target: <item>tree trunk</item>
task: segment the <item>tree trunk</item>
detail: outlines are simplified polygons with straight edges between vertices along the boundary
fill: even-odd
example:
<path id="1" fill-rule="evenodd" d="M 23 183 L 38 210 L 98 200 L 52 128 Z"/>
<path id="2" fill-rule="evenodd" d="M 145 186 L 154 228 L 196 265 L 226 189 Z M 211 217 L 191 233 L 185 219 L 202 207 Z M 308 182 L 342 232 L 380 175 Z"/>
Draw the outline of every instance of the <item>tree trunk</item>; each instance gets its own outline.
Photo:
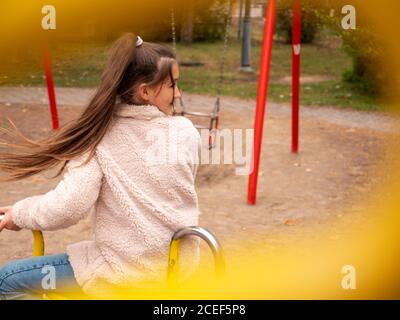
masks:
<path id="1" fill-rule="evenodd" d="M 196 0 L 187 0 L 183 2 L 183 10 L 182 21 L 181 32 L 181 36 L 180 38 L 182 43 L 187 44 L 192 44 L 193 40 L 193 33 L 194 11 L 194 1 Z"/>

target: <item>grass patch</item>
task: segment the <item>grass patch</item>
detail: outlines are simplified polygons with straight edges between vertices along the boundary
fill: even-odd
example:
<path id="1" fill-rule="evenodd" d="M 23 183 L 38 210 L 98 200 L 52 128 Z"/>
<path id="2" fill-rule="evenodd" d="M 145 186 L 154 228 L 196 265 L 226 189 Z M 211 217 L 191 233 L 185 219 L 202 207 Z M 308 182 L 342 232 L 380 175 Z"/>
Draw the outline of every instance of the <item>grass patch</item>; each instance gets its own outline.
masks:
<path id="1" fill-rule="evenodd" d="M 351 60 L 343 51 L 338 43 L 337 39 L 329 39 L 332 35 L 324 34 L 324 39 L 312 45 L 303 45 L 301 54 L 301 73 L 303 77 L 317 80 L 302 84 L 301 91 L 301 105 L 324 105 L 353 108 L 361 110 L 385 110 L 385 105 L 377 101 L 372 97 L 361 94 L 349 84 L 342 82 L 342 75 L 351 65 Z M 92 87 L 97 85 L 103 69 L 107 55 L 107 51 L 111 44 L 106 42 L 88 42 L 83 44 L 78 42 L 63 43 L 51 47 L 53 67 L 53 75 L 56 86 L 69 87 Z M 219 73 L 221 55 L 223 47 L 221 42 L 213 43 L 196 43 L 191 46 L 185 46 L 178 44 L 177 49 L 179 61 L 200 62 L 202 66 L 188 67 L 182 65 L 180 87 L 183 92 L 216 95 Z M 243 98 L 256 99 L 258 87 L 259 65 L 261 53 L 261 42 L 260 35 L 255 32 L 255 37 L 252 44 L 252 65 L 255 71 L 249 74 L 240 72 L 241 42 L 235 39 L 230 41 L 230 46 L 226 59 L 225 78 L 222 88 L 222 95 Z M 272 56 L 268 100 L 275 102 L 283 102 L 287 103 L 291 101 L 291 46 L 278 40 L 274 42 Z M 28 57 L 19 58 L 13 55 L 7 68 L 0 72 L 0 85 L 44 86 L 45 82 L 43 74 L 43 66 L 40 52 L 30 52 Z"/>

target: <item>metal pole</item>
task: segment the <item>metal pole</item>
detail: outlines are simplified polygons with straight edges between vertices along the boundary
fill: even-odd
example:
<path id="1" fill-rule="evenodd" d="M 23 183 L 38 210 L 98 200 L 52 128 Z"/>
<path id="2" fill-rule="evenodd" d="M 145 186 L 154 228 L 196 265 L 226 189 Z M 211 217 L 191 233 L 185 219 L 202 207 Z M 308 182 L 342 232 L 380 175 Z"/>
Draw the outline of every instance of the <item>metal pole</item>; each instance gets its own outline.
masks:
<path id="1" fill-rule="evenodd" d="M 33 256 L 43 256 L 45 251 L 45 247 L 43 235 L 41 231 L 33 230 L 32 229 L 32 233 L 34 238 L 34 243 Z"/>
<path id="2" fill-rule="evenodd" d="M 205 241 L 208 245 L 213 253 L 214 259 L 215 273 L 217 280 L 221 280 L 225 274 L 225 259 L 223 250 L 219 242 L 215 236 L 209 231 L 207 229 L 196 226 L 192 226 L 183 228 L 175 232 L 171 240 L 170 247 L 168 266 L 168 279 L 167 279 L 169 287 L 173 287 L 177 284 L 179 269 L 178 271 L 179 263 L 179 254 L 180 244 L 182 239 L 188 236 L 195 236 L 199 237 Z"/>
<path id="3" fill-rule="evenodd" d="M 243 0 L 240 0 L 239 3 L 239 10 L 238 25 L 238 29 L 237 38 L 239 41 L 241 37 L 242 25 L 243 19 L 242 21 L 243 9 Z"/>
<path id="4" fill-rule="evenodd" d="M 256 202 L 256 196 L 258 175 L 263 129 L 264 117 L 268 87 L 269 73 L 273 39 L 276 4 L 276 0 L 269 0 L 266 12 L 266 20 L 264 30 L 264 35 L 261 60 L 260 73 L 258 88 L 258 92 L 256 109 L 254 131 L 254 141 L 251 166 L 251 170 L 248 185 L 248 204 L 254 205 Z"/>
<path id="5" fill-rule="evenodd" d="M 300 88 L 300 62 L 301 40 L 301 0 L 294 0 L 293 3 L 292 35 L 292 153 L 298 153 L 299 141 L 299 110 Z"/>
<path id="6" fill-rule="evenodd" d="M 242 49 L 241 62 L 241 66 L 240 70 L 246 72 L 253 72 L 253 69 L 251 68 L 251 64 L 250 60 L 251 56 L 251 11 L 250 0 L 246 0 L 245 5 L 245 14 L 243 26 L 243 36 Z"/>
<path id="7" fill-rule="evenodd" d="M 51 58 L 48 45 L 46 41 L 43 44 L 43 58 L 45 73 L 46 83 L 48 94 L 52 119 L 53 129 L 55 130 L 59 129 L 59 122 L 57 108 L 56 103 L 56 99 L 53 79 L 51 67 Z"/>

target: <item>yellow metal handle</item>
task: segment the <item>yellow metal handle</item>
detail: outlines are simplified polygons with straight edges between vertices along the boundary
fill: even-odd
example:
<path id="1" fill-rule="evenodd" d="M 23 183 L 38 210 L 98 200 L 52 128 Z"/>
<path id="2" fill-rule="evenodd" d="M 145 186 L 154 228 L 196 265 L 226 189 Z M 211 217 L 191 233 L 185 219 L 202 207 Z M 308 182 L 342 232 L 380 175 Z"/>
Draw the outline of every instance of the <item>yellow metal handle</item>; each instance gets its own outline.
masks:
<path id="1" fill-rule="evenodd" d="M 32 233 L 34 238 L 33 252 L 33 256 L 43 256 L 44 254 L 45 248 L 43 235 L 41 231 L 33 230 L 32 229 Z"/>
<path id="2" fill-rule="evenodd" d="M 45 248 L 43 233 L 41 231 L 33 230 L 32 229 L 32 233 L 34 238 L 33 252 L 33 256 L 44 256 Z M 44 294 L 43 294 L 42 298 L 45 300 L 66 300 L 67 298 L 55 292 L 48 292 Z"/>
<path id="3" fill-rule="evenodd" d="M 167 281 L 169 287 L 176 285 L 178 278 L 178 271 L 179 255 L 180 239 L 175 239 L 171 241 L 169 254 L 168 269 L 168 277 Z"/>
<path id="4" fill-rule="evenodd" d="M 44 244 L 44 240 L 43 235 L 41 231 L 33 230 L 32 229 L 32 233 L 34 238 L 33 252 L 33 256 L 43 256 L 44 254 L 45 247 Z M 2 212 L 0 215 L 0 222 L 4 217 L 3 213 Z"/>

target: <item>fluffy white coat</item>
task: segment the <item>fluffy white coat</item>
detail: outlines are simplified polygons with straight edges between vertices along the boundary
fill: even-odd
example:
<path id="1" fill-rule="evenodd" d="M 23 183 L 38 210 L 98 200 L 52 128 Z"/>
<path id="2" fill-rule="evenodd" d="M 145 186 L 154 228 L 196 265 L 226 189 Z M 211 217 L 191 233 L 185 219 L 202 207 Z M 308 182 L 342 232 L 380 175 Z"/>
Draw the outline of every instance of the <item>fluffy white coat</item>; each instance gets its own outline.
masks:
<path id="1" fill-rule="evenodd" d="M 131 285 L 138 289 L 163 284 L 166 277 L 170 238 L 181 227 L 197 225 L 199 213 L 197 195 L 195 189 L 195 178 L 199 162 L 199 152 L 201 148 L 201 137 L 188 118 L 164 115 L 156 106 L 150 105 L 137 106 L 122 104 L 117 104 L 118 111 L 111 127 L 96 149 L 95 156 L 86 164 L 82 165 L 87 154 L 69 162 L 62 180 L 55 189 L 45 194 L 30 197 L 17 202 L 13 207 L 13 221 L 22 228 L 41 230 L 55 230 L 70 227 L 91 213 L 92 217 L 93 239 L 69 245 L 66 250 L 73 268 L 77 282 L 87 294 L 99 294 L 100 284 L 105 283 Z M 195 239 L 189 239 L 182 247 L 182 258 L 195 268 L 199 259 L 199 242 Z M 186 267 L 185 272 L 190 272 L 193 268 Z"/>

